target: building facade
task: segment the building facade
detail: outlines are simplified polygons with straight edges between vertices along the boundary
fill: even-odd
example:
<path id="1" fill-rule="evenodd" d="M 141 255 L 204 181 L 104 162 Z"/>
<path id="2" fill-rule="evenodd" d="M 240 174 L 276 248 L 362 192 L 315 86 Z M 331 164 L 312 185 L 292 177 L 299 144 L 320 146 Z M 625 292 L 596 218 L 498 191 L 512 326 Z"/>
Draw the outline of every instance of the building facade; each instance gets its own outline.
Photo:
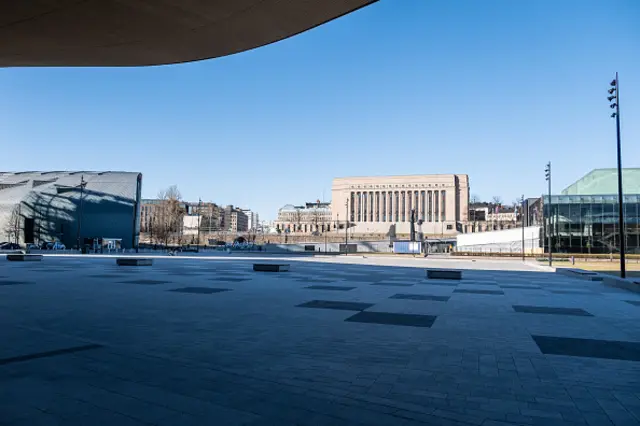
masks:
<path id="1" fill-rule="evenodd" d="M 121 248 L 136 248 L 139 241 L 142 174 L 134 172 L 99 172 L 83 171 L 71 172 L 67 171 L 35 172 L 0 172 L 0 231 L 7 240 L 16 241 L 20 244 L 58 241 L 70 248 L 85 244 L 85 239 L 102 239 L 119 240 Z"/>
<path id="2" fill-rule="evenodd" d="M 232 205 L 227 205 L 223 211 L 222 230 L 235 233 L 240 232 L 247 232 L 249 228 L 248 227 L 248 218 L 246 214 L 240 209 L 236 208 Z"/>
<path id="3" fill-rule="evenodd" d="M 303 234 L 328 232 L 337 229 L 336 224 L 332 219 L 331 208 L 331 203 L 317 201 L 314 203 L 308 202 L 303 205 L 293 205 L 289 204 L 282 207 L 278 212 L 278 218 L 274 224 L 277 232 L 294 233 L 305 233 Z"/>
<path id="4" fill-rule="evenodd" d="M 440 236 L 456 234 L 462 225 L 468 221 L 469 205 L 469 180 L 467 175 L 451 174 L 425 175 L 370 177 L 350 177 L 334 179 L 332 189 L 332 220 L 338 222 L 348 221 L 353 233 L 360 234 L 408 235 L 410 231 L 411 210 L 415 210 L 415 222 L 422 221 L 421 225 L 416 225 L 416 231 L 421 232 L 426 236 Z"/>
<path id="5" fill-rule="evenodd" d="M 549 236 L 553 252 L 581 253 L 619 253 L 620 243 L 619 198 L 617 194 L 617 169 L 596 169 L 562 191 L 561 195 L 542 196 L 544 216 L 544 251 L 549 252 Z M 624 198 L 623 203 L 626 253 L 640 253 L 640 169 L 623 169 Z"/>

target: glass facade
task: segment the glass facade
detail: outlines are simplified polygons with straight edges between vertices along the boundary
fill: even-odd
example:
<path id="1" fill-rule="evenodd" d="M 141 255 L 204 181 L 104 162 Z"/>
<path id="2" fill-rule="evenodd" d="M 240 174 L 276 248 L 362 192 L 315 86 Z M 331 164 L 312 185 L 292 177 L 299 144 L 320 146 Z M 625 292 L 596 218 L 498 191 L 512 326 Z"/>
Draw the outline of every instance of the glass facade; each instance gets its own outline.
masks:
<path id="1" fill-rule="evenodd" d="M 548 196 L 543 196 L 544 224 L 544 249 L 548 253 L 548 236 L 551 235 L 551 242 L 554 252 L 567 253 L 614 253 L 619 251 L 620 241 L 620 234 L 618 212 L 618 197 L 614 195 L 552 195 L 550 201 Z M 640 253 L 640 195 L 624 195 L 624 221 L 627 253 Z"/>

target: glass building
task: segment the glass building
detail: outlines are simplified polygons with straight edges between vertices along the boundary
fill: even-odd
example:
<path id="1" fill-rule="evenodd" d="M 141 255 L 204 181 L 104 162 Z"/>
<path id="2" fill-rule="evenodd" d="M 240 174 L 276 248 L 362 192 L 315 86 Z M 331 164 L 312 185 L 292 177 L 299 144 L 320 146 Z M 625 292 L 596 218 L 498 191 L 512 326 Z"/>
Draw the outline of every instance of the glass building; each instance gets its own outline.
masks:
<path id="1" fill-rule="evenodd" d="M 551 242 L 554 252 L 575 253 L 614 253 L 619 252 L 621 231 L 620 233 L 617 188 L 617 169 L 596 169 L 591 172 L 564 190 L 561 195 L 543 196 L 544 223 L 544 250 L 548 252 L 548 237 L 551 236 Z M 640 253 L 640 169 L 623 169 L 624 195 L 623 199 L 624 213 L 624 224 L 627 253 Z"/>

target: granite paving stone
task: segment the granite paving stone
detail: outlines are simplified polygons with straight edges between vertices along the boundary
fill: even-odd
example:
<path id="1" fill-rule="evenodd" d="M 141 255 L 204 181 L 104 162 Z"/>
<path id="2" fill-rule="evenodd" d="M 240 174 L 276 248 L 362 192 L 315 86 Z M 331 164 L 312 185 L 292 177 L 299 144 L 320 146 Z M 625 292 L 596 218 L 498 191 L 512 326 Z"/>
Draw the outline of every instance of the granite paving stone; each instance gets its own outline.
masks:
<path id="1" fill-rule="evenodd" d="M 291 265 L 291 274 L 258 275 L 250 272 L 257 255 L 200 254 L 201 258 L 155 257 L 153 267 L 141 270 L 115 268 L 113 257 L 49 256 L 43 266 L 1 262 L 1 281 L 34 283 L 38 285 L 0 285 L 0 425 L 60 424 L 65 425 L 109 424 L 128 425 L 388 425 L 393 426 L 640 425 L 640 300 L 634 293 L 550 272 L 546 267 L 519 260 L 489 261 L 432 256 L 424 258 L 342 256 L 338 257 L 268 257 Z M 464 269 L 464 279 L 455 283 L 424 279 L 426 268 Z M 406 292 L 397 287 L 412 285 Z"/>

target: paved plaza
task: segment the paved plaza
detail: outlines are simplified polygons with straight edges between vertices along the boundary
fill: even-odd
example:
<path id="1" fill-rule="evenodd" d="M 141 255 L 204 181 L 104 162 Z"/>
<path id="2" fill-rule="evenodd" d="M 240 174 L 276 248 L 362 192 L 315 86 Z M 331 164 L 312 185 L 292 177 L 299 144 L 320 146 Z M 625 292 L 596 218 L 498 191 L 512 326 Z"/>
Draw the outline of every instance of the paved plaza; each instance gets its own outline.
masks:
<path id="1" fill-rule="evenodd" d="M 640 425 L 640 294 L 548 272 L 544 268 L 516 261 L 460 260 L 410 258 L 316 257 L 288 259 L 292 270 L 282 273 L 254 273 L 250 257 L 156 258 L 153 267 L 117 267 L 113 257 L 45 257 L 42 262 L 8 262 L 0 256 L 0 425 L 338 425 L 461 425 L 505 426 L 510 425 Z M 462 281 L 425 279 L 427 267 L 465 268 Z"/>

